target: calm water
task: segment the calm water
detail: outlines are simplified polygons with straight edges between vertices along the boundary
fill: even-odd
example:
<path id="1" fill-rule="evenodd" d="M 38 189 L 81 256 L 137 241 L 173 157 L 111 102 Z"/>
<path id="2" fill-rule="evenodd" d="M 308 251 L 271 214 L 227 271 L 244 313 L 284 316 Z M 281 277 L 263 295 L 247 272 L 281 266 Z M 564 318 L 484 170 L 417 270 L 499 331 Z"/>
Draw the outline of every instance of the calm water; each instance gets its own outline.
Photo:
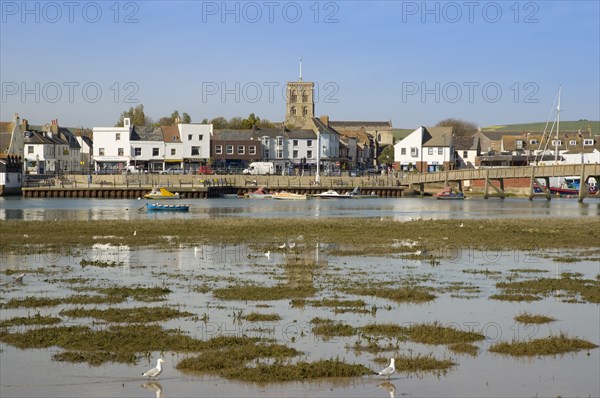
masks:
<path id="1" fill-rule="evenodd" d="M 516 358 L 490 353 L 488 347 L 497 342 L 545 337 L 562 332 L 600 344 L 600 310 L 597 304 L 563 303 L 557 294 L 537 302 L 507 302 L 488 299 L 496 292 L 496 282 L 515 277 L 510 269 L 533 268 L 545 272 L 538 274 L 519 274 L 518 278 L 552 277 L 564 272 L 581 272 L 587 279 L 600 275 L 600 262 L 556 263 L 553 258 L 570 254 L 551 250 L 543 253 L 458 251 L 433 268 L 429 262 L 390 257 L 336 257 L 330 253 L 341 248 L 334 245 L 308 247 L 299 235 L 294 249 L 278 249 L 280 241 L 260 248 L 240 246 L 179 246 L 167 251 L 99 244 L 79 252 L 49 253 L 30 255 L 2 255 L 0 266 L 1 302 L 29 296 L 64 297 L 83 285 L 66 282 L 75 278 L 86 278 L 85 286 L 168 286 L 172 291 L 166 302 L 149 305 L 170 305 L 199 316 L 210 315 L 207 322 L 186 318 L 161 323 L 164 328 L 180 328 L 196 338 L 207 339 L 221 334 L 269 337 L 305 353 L 299 358 L 307 361 L 336 357 L 377 370 L 383 367 L 374 361 L 375 355 L 350 349 L 359 337 L 355 336 L 325 340 L 313 334 L 310 320 L 316 317 L 336 319 L 357 327 L 373 323 L 405 324 L 437 321 L 456 328 L 481 332 L 487 339 L 476 344 L 480 350 L 476 356 L 455 354 L 442 345 L 438 346 L 404 342 L 396 352 L 384 352 L 382 356 L 423 354 L 452 359 L 458 365 L 439 377 L 430 373 L 396 373 L 388 384 L 376 376 L 347 379 L 260 385 L 223 379 L 213 375 L 189 375 L 174 368 L 187 353 L 151 353 L 151 359 L 142 359 L 137 365 L 107 364 L 98 367 L 52 361 L 52 355 L 61 352 L 60 348 L 20 350 L 0 342 L 0 397 L 169 397 L 200 396 L 256 397 L 305 396 L 317 397 L 488 396 L 600 396 L 600 349 L 556 356 Z M 220 199 L 184 201 L 194 204 L 189 214 L 151 213 L 139 209 L 146 202 L 135 200 L 0 198 L 0 219 L 41 220 L 67 219 L 78 220 L 237 217 L 385 217 L 403 221 L 413 218 L 600 217 L 600 202 L 596 199 L 580 204 L 575 200 L 478 199 L 444 202 L 429 198 L 288 201 Z M 258 302 L 216 300 L 211 293 L 198 293 L 195 287 L 207 285 L 212 289 L 229 286 L 235 280 L 269 285 L 300 282 L 306 278 L 306 270 L 298 272 L 285 265 L 290 258 L 314 259 L 319 265 L 310 277 L 319 291 L 314 298 L 364 299 L 367 308 L 378 307 L 376 313 L 361 314 L 350 312 L 337 314 L 330 308 L 314 307 L 294 308 L 288 299 L 268 302 L 269 307 L 258 307 Z M 442 288 L 459 281 L 479 288 L 479 293 L 438 292 L 435 301 L 419 305 L 345 294 L 339 290 L 341 281 L 366 283 L 387 280 L 400 282 L 408 278 L 419 278 L 426 287 Z M 0 310 L 0 319 L 39 314 L 60 316 L 64 325 L 84 324 L 90 320 L 64 317 L 58 313 L 69 305 L 45 308 Z M 279 314 L 283 319 L 276 322 L 235 322 L 231 315 L 235 311 Z M 513 317 L 524 311 L 552 316 L 558 321 L 536 327 L 516 323 Z M 163 356 L 167 365 L 158 382 L 149 383 L 138 375 L 154 365 L 156 357 Z M 81 259 L 122 262 L 122 266 L 112 268 L 80 267 Z M 5 270 L 29 270 L 23 285 L 15 285 Z M 463 272 L 463 270 L 497 270 L 496 276 Z M 149 304 L 130 302 L 123 306 L 144 306 Z"/>
<path id="2" fill-rule="evenodd" d="M 0 197 L 0 220 L 18 219 L 23 220 L 41 220 L 70 219 L 74 220 L 141 219 L 240 217 L 253 217 L 270 218 L 293 217 L 311 218 L 322 217 L 381 217 L 392 218 L 403 221 L 418 217 L 437 219 L 458 218 L 539 217 L 600 217 L 600 199 L 586 198 L 584 203 L 580 203 L 575 199 L 554 199 L 550 201 L 543 199 L 530 200 L 509 198 L 502 200 L 495 198 L 486 200 L 482 198 L 469 199 L 461 201 L 440 201 L 433 198 L 390 198 L 347 200 L 328 200 L 314 199 L 303 201 L 253 200 L 245 199 L 183 199 L 177 203 L 192 203 L 190 213 L 174 213 L 146 212 L 144 200 L 114 199 L 26 199 L 18 197 Z"/>

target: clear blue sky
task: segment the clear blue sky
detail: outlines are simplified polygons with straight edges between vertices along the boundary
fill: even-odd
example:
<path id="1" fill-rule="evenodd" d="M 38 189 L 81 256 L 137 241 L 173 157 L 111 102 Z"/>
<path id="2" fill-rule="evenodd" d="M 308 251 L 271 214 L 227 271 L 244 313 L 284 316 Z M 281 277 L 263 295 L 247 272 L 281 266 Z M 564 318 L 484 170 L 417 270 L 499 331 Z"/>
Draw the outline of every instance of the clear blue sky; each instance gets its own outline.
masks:
<path id="1" fill-rule="evenodd" d="M 254 2 L 190 1 L 72 2 L 1 1 L 0 35 L 1 120 L 8 121 L 16 111 L 37 125 L 57 118 L 62 126 L 112 126 L 121 112 L 140 102 L 154 121 L 176 109 L 190 114 L 194 122 L 218 116 L 246 116 L 251 112 L 274 121 L 284 120 L 284 83 L 299 79 L 299 57 L 303 56 L 303 79 L 317 83 L 316 115 L 328 114 L 332 120 L 391 120 L 396 128 L 414 128 L 454 116 L 483 125 L 547 121 L 560 84 L 563 88 L 561 120 L 600 120 L 600 1 L 465 2 L 261 1 Z"/>

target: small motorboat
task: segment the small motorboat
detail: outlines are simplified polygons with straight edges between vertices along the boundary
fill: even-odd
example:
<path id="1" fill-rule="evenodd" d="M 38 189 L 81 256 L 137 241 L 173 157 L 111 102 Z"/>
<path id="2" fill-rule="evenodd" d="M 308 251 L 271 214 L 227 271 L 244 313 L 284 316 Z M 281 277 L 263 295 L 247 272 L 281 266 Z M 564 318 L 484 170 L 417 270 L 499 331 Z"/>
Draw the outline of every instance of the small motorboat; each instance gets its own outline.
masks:
<path id="1" fill-rule="evenodd" d="M 445 188 L 436 194 L 434 195 L 437 199 L 442 200 L 461 200 L 465 199 L 464 194 L 461 192 L 457 192 L 453 191 L 451 187 L 445 187 Z"/>
<path id="2" fill-rule="evenodd" d="M 252 192 L 247 193 L 243 196 L 246 198 L 253 199 L 268 199 L 272 198 L 272 194 L 266 192 L 264 187 L 262 187 Z"/>
<path id="3" fill-rule="evenodd" d="M 353 199 L 368 199 L 379 198 L 379 196 L 373 191 L 369 194 L 363 194 L 358 186 L 352 190 L 349 194 Z"/>
<path id="4" fill-rule="evenodd" d="M 146 206 L 148 211 L 180 211 L 185 212 L 189 211 L 191 205 L 189 204 L 171 204 L 151 203 L 147 203 Z"/>
<path id="5" fill-rule="evenodd" d="M 305 194 L 299 194 L 283 191 L 273 194 L 272 197 L 273 199 L 282 200 L 305 200 L 309 197 Z"/>
<path id="6" fill-rule="evenodd" d="M 341 194 L 334 190 L 328 190 L 326 191 L 318 194 L 312 195 L 317 198 L 330 199 L 351 199 L 352 197 L 350 193 L 342 194 Z"/>
<path id="7" fill-rule="evenodd" d="M 180 194 L 178 193 L 173 193 L 164 188 L 160 188 L 154 187 L 148 194 L 144 195 L 144 198 L 149 199 L 180 199 Z"/>

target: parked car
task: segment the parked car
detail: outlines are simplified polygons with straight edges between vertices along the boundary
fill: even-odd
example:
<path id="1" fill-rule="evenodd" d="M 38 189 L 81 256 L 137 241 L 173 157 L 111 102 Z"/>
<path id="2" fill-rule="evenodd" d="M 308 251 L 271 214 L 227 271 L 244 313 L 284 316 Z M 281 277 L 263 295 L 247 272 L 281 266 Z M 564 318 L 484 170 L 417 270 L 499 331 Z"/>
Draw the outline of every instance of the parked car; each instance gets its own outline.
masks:
<path id="1" fill-rule="evenodd" d="M 179 175 L 184 174 L 184 170 L 178 167 L 174 167 L 172 168 L 171 168 L 163 170 L 160 171 L 159 174 L 168 174 Z"/>

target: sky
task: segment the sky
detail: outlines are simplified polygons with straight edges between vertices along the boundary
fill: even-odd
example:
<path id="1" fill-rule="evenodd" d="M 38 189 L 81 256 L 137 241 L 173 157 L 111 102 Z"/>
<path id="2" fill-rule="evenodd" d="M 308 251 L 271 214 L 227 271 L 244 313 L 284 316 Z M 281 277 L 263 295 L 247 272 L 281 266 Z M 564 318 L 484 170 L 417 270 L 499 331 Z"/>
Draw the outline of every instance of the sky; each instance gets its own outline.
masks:
<path id="1" fill-rule="evenodd" d="M 175 111 L 188 113 L 194 123 L 220 116 L 228 118 L 256 113 L 260 118 L 278 121 L 284 120 L 286 82 L 299 80 L 301 57 L 303 80 L 315 82 L 315 116 L 328 115 L 333 120 L 392 121 L 394 128 L 414 128 L 432 125 L 445 118 L 459 118 L 484 126 L 546 121 L 552 119 L 558 91 L 562 85 L 560 120 L 600 120 L 600 1 L 267 1 L 0 1 L 0 54 L 1 106 L 0 121 L 10 121 L 15 112 L 35 125 L 58 119 L 61 126 L 86 127 L 114 126 L 123 111 L 140 104 L 154 121 Z"/>

